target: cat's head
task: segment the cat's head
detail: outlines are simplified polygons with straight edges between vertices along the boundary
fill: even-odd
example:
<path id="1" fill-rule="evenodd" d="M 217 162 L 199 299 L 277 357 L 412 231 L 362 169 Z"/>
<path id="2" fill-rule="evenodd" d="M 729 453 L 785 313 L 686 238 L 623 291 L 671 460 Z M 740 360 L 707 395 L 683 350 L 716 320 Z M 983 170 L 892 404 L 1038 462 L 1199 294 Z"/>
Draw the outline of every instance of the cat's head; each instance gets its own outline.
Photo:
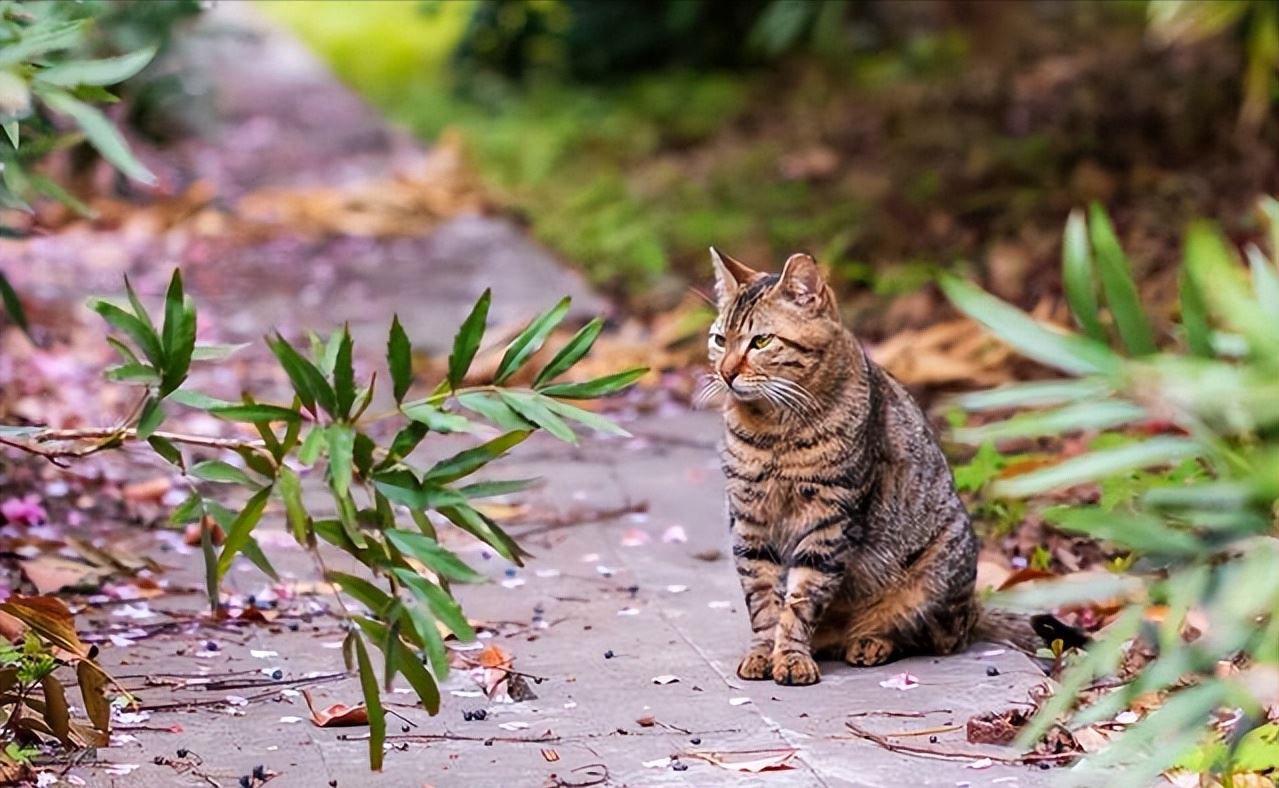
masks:
<path id="1" fill-rule="evenodd" d="M 824 365 L 830 349 L 845 336 L 832 292 L 816 262 L 807 254 L 791 255 L 780 274 L 768 274 L 753 269 L 711 247 L 711 255 L 715 270 L 718 314 L 709 332 L 708 353 L 712 368 L 712 382 L 738 402 L 764 401 L 780 408 L 800 412 L 811 411 L 830 370 Z"/>

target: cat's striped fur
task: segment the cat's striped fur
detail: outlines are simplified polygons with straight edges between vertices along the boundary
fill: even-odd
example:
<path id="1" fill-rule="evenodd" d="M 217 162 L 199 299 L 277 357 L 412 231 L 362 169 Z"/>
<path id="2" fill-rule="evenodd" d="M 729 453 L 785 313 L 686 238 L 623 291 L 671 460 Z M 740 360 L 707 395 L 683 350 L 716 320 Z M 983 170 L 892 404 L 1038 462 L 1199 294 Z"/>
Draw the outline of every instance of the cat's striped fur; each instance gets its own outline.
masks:
<path id="1" fill-rule="evenodd" d="M 833 296 L 813 259 L 805 255 L 792 255 L 780 275 L 760 273 L 713 250 L 720 310 L 710 332 L 709 353 L 713 370 L 707 394 L 724 393 L 725 436 L 722 453 L 734 554 L 754 635 L 737 672 L 746 679 L 772 678 L 782 684 L 814 684 L 821 674 L 813 655 L 834 654 L 853 665 L 875 665 L 912 653 L 949 654 L 981 636 L 1027 645 L 1037 639 L 1029 617 L 982 611 L 974 595 L 978 544 L 944 457 L 922 412 L 899 383 L 874 364 L 839 319 Z"/>

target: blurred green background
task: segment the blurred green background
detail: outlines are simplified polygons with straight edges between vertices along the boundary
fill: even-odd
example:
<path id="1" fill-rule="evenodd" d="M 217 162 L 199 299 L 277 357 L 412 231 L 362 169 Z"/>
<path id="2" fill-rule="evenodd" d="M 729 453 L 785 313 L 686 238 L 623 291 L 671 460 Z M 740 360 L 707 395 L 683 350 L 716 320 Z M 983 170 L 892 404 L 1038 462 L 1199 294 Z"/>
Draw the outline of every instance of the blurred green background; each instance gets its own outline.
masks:
<path id="1" fill-rule="evenodd" d="M 772 266 L 797 249 L 812 250 L 835 272 L 846 294 L 873 294 L 862 311 L 892 313 L 895 296 L 910 293 L 955 259 L 982 260 L 982 272 L 1001 295 L 1023 301 L 1035 294 L 1031 273 L 1053 261 L 1064 216 L 1070 208 L 1096 198 L 1110 207 L 1139 264 L 1159 265 L 1159 251 L 1196 214 L 1244 219 L 1256 194 L 1275 190 L 1272 79 L 1259 117 L 1240 114 L 1275 16 L 1264 3 L 699 1 L 260 2 L 263 11 L 294 29 L 341 77 L 394 119 L 428 140 L 456 127 L 484 179 L 526 218 L 535 236 L 635 307 L 663 307 L 690 282 L 704 281 L 705 247 L 722 244 L 745 260 Z M 862 315 L 872 329 L 895 330 L 902 315 Z"/>

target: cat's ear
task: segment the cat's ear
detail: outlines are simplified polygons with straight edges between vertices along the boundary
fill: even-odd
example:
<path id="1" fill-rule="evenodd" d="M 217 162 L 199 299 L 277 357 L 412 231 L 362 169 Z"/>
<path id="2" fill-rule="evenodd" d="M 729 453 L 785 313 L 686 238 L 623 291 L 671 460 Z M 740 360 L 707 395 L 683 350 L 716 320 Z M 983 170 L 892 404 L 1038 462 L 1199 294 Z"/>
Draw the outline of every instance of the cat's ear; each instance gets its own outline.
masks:
<path id="1" fill-rule="evenodd" d="M 721 303 L 732 298 L 740 287 L 758 279 L 764 275 L 716 249 L 712 246 L 710 252 L 716 275 L 716 292 L 718 299 Z"/>
<path id="2" fill-rule="evenodd" d="M 826 284 L 819 266 L 811 256 L 802 253 L 790 256 L 786 262 L 776 288 L 780 292 L 796 304 L 802 306 L 810 306 L 822 303 L 825 296 Z"/>

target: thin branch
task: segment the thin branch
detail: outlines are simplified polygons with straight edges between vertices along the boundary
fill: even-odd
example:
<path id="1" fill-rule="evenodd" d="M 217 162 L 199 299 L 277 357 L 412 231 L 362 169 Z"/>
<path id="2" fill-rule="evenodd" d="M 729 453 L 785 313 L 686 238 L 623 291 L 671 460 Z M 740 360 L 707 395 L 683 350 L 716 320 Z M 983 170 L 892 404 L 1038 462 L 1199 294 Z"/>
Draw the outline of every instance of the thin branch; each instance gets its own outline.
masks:
<path id="1" fill-rule="evenodd" d="M 1044 754 L 1030 753 L 1013 757 L 1009 757 L 978 752 L 963 752 L 924 747 L 890 741 L 883 736 L 866 730 L 847 720 L 845 725 L 857 737 L 870 741 L 891 752 L 909 754 L 937 759 L 973 761 L 985 758 L 1000 763 L 1022 765 L 1043 762 L 1063 761 L 1079 757 L 1080 753 L 1073 752 Z"/>

